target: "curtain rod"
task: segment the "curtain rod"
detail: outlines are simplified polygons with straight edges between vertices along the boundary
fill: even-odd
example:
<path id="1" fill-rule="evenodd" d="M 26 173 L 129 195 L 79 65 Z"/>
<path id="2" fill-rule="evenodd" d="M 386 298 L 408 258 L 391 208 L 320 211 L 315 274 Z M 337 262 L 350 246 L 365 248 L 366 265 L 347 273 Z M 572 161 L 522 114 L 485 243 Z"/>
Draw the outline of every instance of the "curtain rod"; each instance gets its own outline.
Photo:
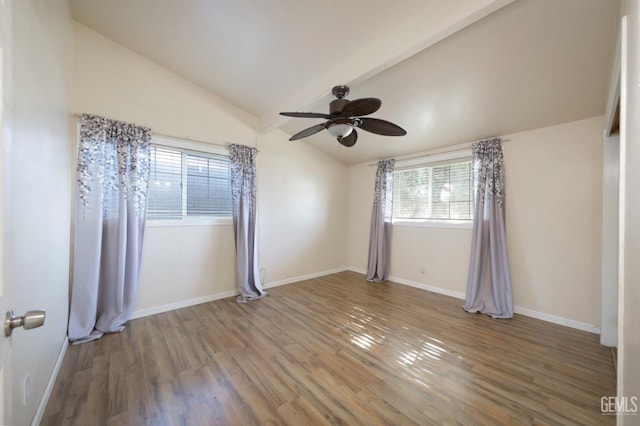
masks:
<path id="1" fill-rule="evenodd" d="M 429 150 L 416 153 L 393 157 L 386 158 L 382 160 L 394 159 L 398 161 L 416 159 L 414 158 L 428 157 L 452 152 L 459 151 L 466 149 L 470 149 L 474 143 L 491 138 L 487 138 L 483 139 L 462 143 L 446 147 L 436 148 Z M 377 166 L 377 162 L 368 164 L 368 166 Z M 511 139 L 506 138 L 501 140 L 501 142 L 506 142 Z"/>
<path id="2" fill-rule="evenodd" d="M 151 132 L 153 136 L 163 137 L 177 140 L 191 142 L 206 145 L 213 145 L 228 148 L 231 143 L 222 143 L 206 141 L 194 139 L 190 138 L 186 136 L 185 137 L 181 137 L 160 133 L 152 131 Z M 76 113 L 72 113 L 73 117 L 77 118 L 81 118 L 82 114 Z M 257 139 L 256 144 L 255 148 L 257 149 Z M 115 121 L 121 121 L 120 119 Z"/>

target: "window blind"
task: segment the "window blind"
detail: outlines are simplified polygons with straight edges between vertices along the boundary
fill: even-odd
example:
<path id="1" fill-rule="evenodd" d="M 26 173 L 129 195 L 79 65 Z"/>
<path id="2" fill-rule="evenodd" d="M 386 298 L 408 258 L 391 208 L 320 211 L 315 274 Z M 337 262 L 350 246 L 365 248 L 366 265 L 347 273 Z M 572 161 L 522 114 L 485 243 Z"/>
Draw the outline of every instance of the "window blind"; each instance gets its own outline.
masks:
<path id="1" fill-rule="evenodd" d="M 151 158 L 147 217 L 152 220 L 181 219 L 200 216 L 217 217 L 226 217 L 231 216 L 231 195 L 229 169 L 229 158 L 222 156 L 155 145 L 151 146 Z"/>
<path id="2" fill-rule="evenodd" d="M 444 221 L 451 220 L 471 220 L 473 213 L 473 173 L 470 159 L 465 161 L 431 166 L 421 166 L 403 170 L 396 170 L 394 174 L 393 205 L 393 219 L 410 220 Z"/>
<path id="3" fill-rule="evenodd" d="M 229 174 L 229 162 L 228 158 L 207 156 L 191 154 L 186 154 L 187 175 L 186 206 L 186 214 L 198 216 L 231 216 L 231 192 Z"/>

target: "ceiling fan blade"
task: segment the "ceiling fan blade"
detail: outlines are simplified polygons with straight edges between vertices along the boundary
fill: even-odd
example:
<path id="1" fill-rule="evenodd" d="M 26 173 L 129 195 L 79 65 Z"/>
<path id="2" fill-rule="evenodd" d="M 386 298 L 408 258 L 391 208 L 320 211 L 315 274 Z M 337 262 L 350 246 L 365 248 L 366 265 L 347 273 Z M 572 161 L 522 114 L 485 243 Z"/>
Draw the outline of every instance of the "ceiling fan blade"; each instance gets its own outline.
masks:
<path id="1" fill-rule="evenodd" d="M 330 119 L 331 117 L 330 115 L 321 113 L 303 112 L 280 112 L 280 115 L 292 117 L 303 118 L 317 118 Z"/>
<path id="2" fill-rule="evenodd" d="M 373 118 L 361 118 L 357 121 L 359 121 L 358 127 L 369 132 L 381 135 L 390 136 L 404 136 L 407 132 L 402 128 L 390 122 L 384 120 Z"/>
<path id="3" fill-rule="evenodd" d="M 346 147 L 350 147 L 354 146 L 357 140 L 357 132 L 354 128 L 349 135 L 343 138 L 339 137 L 337 139 L 339 143 Z"/>
<path id="4" fill-rule="evenodd" d="M 301 131 L 293 135 L 288 141 L 292 141 L 304 138 L 310 136 L 323 130 L 326 128 L 327 123 L 323 123 L 316 125 Z"/>
<path id="5" fill-rule="evenodd" d="M 381 104 L 381 100 L 376 98 L 362 98 L 351 101 L 342 108 L 342 114 L 349 116 L 360 116 L 367 115 L 371 114 L 375 112 L 380 108 Z"/>

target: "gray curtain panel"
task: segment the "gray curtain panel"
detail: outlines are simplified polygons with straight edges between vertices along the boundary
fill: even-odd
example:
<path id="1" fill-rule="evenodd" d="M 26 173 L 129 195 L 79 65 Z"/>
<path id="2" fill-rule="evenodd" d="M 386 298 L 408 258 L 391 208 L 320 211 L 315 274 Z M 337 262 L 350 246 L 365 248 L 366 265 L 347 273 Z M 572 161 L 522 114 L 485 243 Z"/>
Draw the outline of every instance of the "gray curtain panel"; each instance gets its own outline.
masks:
<path id="1" fill-rule="evenodd" d="M 257 150 L 248 146 L 231 144 L 229 148 L 230 154 L 230 169 L 232 192 L 232 206 L 236 253 L 237 275 L 237 283 L 240 294 L 235 302 L 246 303 L 263 297 L 267 294 L 263 289 L 259 273 L 257 250 L 256 209 L 256 160 Z"/>
<path id="2" fill-rule="evenodd" d="M 498 137 L 473 143 L 474 190 L 475 202 L 470 262 L 464 309 L 469 312 L 487 314 L 494 318 L 513 318 L 512 289 L 508 261 L 505 231 L 504 196 L 504 174 L 502 145 Z"/>
<path id="3" fill-rule="evenodd" d="M 369 250 L 367 272 L 367 280 L 371 282 L 382 282 L 387 280 L 389 275 L 390 261 L 391 232 L 392 228 L 391 224 L 393 207 L 393 176 L 395 160 L 382 160 L 378 162 L 376 175 L 374 199 L 371 218 Z"/>
<path id="4" fill-rule="evenodd" d="M 139 277 L 146 209 L 150 156 L 149 142 L 151 138 L 150 129 L 93 115 L 82 115 L 77 170 L 77 194 L 74 233 L 73 279 L 68 334 L 71 341 L 75 344 L 86 342 L 99 338 L 105 333 L 121 331 L 131 316 L 135 301 Z"/>

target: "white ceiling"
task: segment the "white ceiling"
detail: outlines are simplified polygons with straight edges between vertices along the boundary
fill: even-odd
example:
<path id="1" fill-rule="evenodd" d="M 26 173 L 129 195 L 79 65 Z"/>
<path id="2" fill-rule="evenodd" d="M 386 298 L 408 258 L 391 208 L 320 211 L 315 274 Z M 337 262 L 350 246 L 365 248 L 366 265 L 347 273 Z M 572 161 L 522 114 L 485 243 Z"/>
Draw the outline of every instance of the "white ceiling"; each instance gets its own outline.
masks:
<path id="1" fill-rule="evenodd" d="M 377 97 L 383 100 L 382 108 L 372 116 L 400 124 L 409 134 L 403 138 L 384 137 L 360 131 L 357 146 L 346 149 L 324 132 L 295 143 L 308 143 L 349 164 L 401 155 L 496 135 L 502 135 L 603 114 L 617 25 L 618 1 L 610 0 L 342 0 L 307 1 L 303 0 L 71 0 L 74 19 L 259 117 L 265 129 L 279 126 L 290 135 L 320 121 L 311 119 L 286 120 L 277 115 L 278 110 L 328 112 L 331 86 L 348 83 L 352 90 L 348 98 Z"/>

